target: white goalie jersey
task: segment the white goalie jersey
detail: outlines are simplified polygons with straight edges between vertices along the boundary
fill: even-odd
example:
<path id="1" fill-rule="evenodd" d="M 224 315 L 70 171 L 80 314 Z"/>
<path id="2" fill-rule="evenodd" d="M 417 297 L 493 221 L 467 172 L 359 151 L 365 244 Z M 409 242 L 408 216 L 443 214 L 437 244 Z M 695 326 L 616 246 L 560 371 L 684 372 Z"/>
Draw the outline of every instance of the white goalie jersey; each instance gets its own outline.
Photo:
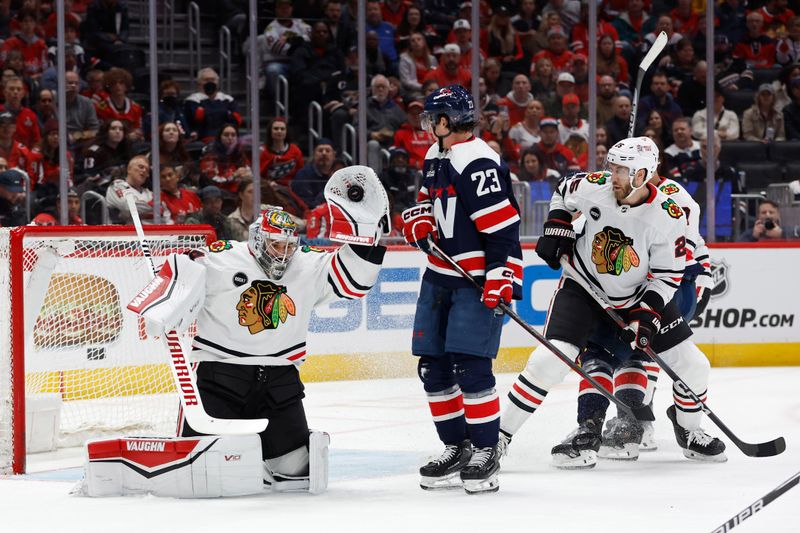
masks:
<path id="1" fill-rule="evenodd" d="M 209 246 L 209 253 L 199 260 L 206 268 L 206 299 L 197 319 L 197 335 L 193 341 L 193 359 L 203 361 L 224 361 L 228 363 L 275 366 L 295 364 L 299 366 L 306 358 L 306 338 L 312 311 L 315 306 L 341 299 L 353 299 L 365 296 L 377 279 L 384 248 L 342 246 L 333 253 L 306 246 L 301 247 L 295 254 L 289 267 L 278 282 L 267 279 L 245 242 L 218 241 Z M 360 257 L 366 250 L 378 257 L 370 260 Z"/>
<path id="2" fill-rule="evenodd" d="M 610 173 L 606 172 L 580 173 L 560 183 L 551 200 L 550 210 L 561 210 L 573 213 L 582 212 L 585 222 L 582 229 L 578 229 L 573 261 L 577 270 L 617 308 L 626 308 L 643 301 L 655 309 L 660 309 L 671 300 L 683 277 L 687 255 L 686 220 L 683 210 L 675 201 L 651 185 L 647 185 L 649 195 L 645 202 L 636 206 L 620 205 L 614 196 Z"/>

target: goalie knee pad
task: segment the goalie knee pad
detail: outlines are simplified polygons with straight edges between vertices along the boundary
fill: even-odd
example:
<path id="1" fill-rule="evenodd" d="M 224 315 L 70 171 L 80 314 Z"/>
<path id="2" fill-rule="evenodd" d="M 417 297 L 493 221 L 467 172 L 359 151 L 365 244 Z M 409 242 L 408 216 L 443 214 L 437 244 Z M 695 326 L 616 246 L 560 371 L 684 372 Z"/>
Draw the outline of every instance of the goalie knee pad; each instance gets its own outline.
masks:
<path id="1" fill-rule="evenodd" d="M 328 482 L 328 449 L 330 441 L 330 436 L 326 432 L 312 431 L 309 435 L 309 443 L 307 447 L 303 446 L 276 458 L 272 458 L 264 460 L 264 484 L 270 486 L 274 492 L 300 491 L 307 491 L 313 494 L 325 492 Z"/>
<path id="2" fill-rule="evenodd" d="M 142 494 L 183 498 L 203 498 L 255 494 L 263 491 L 260 437 L 256 434 L 251 435 L 156 438 L 132 438 L 97 439 L 88 441 L 84 480 L 72 492 L 89 496 L 112 496 Z"/>

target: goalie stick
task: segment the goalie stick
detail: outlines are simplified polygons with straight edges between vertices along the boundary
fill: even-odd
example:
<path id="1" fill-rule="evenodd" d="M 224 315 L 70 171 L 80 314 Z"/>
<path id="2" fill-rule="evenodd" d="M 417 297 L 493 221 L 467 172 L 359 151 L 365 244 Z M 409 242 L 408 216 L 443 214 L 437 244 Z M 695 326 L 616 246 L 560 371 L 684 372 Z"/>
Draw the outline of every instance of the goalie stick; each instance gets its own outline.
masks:
<path id="1" fill-rule="evenodd" d="M 738 525 L 744 520 L 754 515 L 755 513 L 760 511 L 770 503 L 789 490 L 800 483 L 800 472 L 799 472 L 755 502 L 738 513 L 723 524 L 712 531 L 711 533 L 726 533 Z"/>
<path id="2" fill-rule="evenodd" d="M 746 455 L 752 457 L 770 457 L 782 453 L 786 447 L 784 438 L 780 437 L 768 442 L 754 444 L 745 442 L 738 438 L 715 414 L 681 379 L 672 368 L 668 366 L 660 356 L 653 351 L 648 345 L 643 351 L 662 368 L 673 381 L 677 385 L 696 403 L 701 406 L 702 410 L 729 439 Z M 569 273 L 572 279 L 582 286 L 591 297 L 606 311 L 609 316 L 620 328 L 625 329 L 627 325 L 617 312 L 597 293 L 569 262 L 566 257 L 562 255 L 561 264 L 565 272 Z"/>
<path id="3" fill-rule="evenodd" d="M 221 419 L 212 417 L 207 414 L 203 406 L 193 373 L 184 355 L 179 336 L 175 330 L 165 332 L 162 338 L 169 353 L 169 365 L 179 396 L 186 421 L 196 432 L 212 435 L 239 435 L 260 433 L 266 429 L 268 423 L 268 419 Z M 150 265 L 153 275 L 157 273 L 133 196 L 129 194 L 126 199 L 143 254 Z"/>
<path id="4" fill-rule="evenodd" d="M 507 305 L 502 301 L 498 304 L 499 308 L 573 370 L 589 382 L 603 396 L 623 411 L 641 421 L 653 421 L 655 418 L 650 406 L 633 407 L 629 406 L 611 394 L 598 382 L 536 330 L 526 322 Z M 454 260 L 443 251 L 438 246 L 429 236 L 428 241 L 432 252 L 446 262 L 477 289 L 483 293 L 483 287 Z"/>
<path id="5" fill-rule="evenodd" d="M 641 86 L 649 68 L 655 60 L 665 48 L 668 42 L 668 38 L 666 33 L 662 31 L 655 40 L 653 44 L 641 62 L 638 69 L 636 84 L 633 95 L 631 113 L 628 131 L 628 137 L 633 137 L 635 128 L 638 104 Z"/>

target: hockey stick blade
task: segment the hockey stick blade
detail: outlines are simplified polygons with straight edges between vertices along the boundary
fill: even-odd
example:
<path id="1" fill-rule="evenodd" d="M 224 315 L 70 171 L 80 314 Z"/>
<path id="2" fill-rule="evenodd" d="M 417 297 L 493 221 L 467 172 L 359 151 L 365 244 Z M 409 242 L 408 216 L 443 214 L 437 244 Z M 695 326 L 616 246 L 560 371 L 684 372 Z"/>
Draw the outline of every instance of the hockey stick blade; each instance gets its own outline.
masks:
<path id="1" fill-rule="evenodd" d="M 643 406 L 632 408 L 611 394 L 598 382 L 556 347 L 545 337 L 537 331 L 518 315 L 505 302 L 500 302 L 498 308 L 500 309 L 575 372 L 585 379 L 604 397 L 623 411 L 641 421 L 654 421 L 655 419 L 652 409 L 648 406 Z M 482 293 L 484 288 L 453 259 L 439 248 L 437 244 L 429 237 L 428 241 L 430 248 L 434 254 L 447 263 Z"/>
<path id="2" fill-rule="evenodd" d="M 644 351 L 673 381 L 677 385 L 683 389 L 684 393 L 700 406 L 702 410 L 715 425 L 746 455 L 752 457 L 769 457 L 777 455 L 785 451 L 786 445 L 783 437 L 779 437 L 771 441 L 756 444 L 744 442 L 735 435 L 717 416 L 683 381 L 665 361 L 649 347 Z M 563 255 L 561 261 L 565 272 L 569 273 L 572 279 L 584 288 L 587 293 L 606 311 L 609 316 L 619 327 L 625 329 L 627 325 L 613 307 L 598 294 L 594 289 L 569 262 Z"/>
<path id="3" fill-rule="evenodd" d="M 639 69 L 637 73 L 637 78 L 631 103 L 631 114 L 629 122 L 628 137 L 632 137 L 634 134 L 638 107 L 638 103 L 642 84 L 648 70 L 652 64 L 663 51 L 668 43 L 668 38 L 666 33 L 662 31 L 658 36 L 639 65 Z"/>
<path id="4" fill-rule="evenodd" d="M 744 520 L 752 516 L 756 513 L 760 511 L 770 503 L 786 492 L 800 483 L 800 471 L 789 479 L 732 517 L 723 524 L 712 531 L 711 533 L 726 533 L 738 525 Z"/>
<path id="5" fill-rule="evenodd" d="M 268 424 L 268 419 L 220 419 L 209 416 L 203 406 L 193 373 L 184 355 L 182 346 L 177 332 L 173 330 L 165 333 L 162 338 L 169 353 L 169 365 L 186 420 L 192 429 L 200 433 L 213 435 L 217 434 L 240 435 L 260 433 L 264 431 Z M 133 196 L 128 194 L 126 199 L 135 229 L 143 254 L 148 261 L 153 275 L 157 273 L 152 257 Z"/>

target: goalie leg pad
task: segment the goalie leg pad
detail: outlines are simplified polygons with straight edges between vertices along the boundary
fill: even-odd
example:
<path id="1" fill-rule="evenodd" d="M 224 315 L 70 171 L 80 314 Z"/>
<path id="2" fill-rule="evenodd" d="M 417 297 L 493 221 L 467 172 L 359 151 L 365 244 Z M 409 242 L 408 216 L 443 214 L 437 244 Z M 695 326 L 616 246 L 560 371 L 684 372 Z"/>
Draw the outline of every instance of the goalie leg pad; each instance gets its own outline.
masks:
<path id="1" fill-rule="evenodd" d="M 326 490 L 328 482 L 328 448 L 330 441 L 329 433 L 314 431 L 309 433 L 309 442 L 308 447 L 304 446 L 287 453 L 279 457 L 264 460 L 264 484 L 276 492 L 299 491 L 307 491 L 312 494 L 322 493 Z"/>
<path id="2" fill-rule="evenodd" d="M 111 439 L 95 439 L 88 442 L 84 479 L 73 492 L 94 497 L 142 494 L 182 498 L 204 498 L 256 494 L 263 491 L 261 460 L 261 444 L 258 435 L 153 438 L 126 437 Z"/>

